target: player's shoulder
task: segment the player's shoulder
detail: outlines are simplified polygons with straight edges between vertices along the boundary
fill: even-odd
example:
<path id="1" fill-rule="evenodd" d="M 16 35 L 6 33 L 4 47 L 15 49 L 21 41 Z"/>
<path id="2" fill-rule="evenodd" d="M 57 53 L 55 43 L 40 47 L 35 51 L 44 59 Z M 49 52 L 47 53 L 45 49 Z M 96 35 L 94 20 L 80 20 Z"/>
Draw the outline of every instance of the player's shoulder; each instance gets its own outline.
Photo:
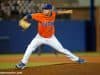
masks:
<path id="1" fill-rule="evenodd" d="M 56 11 L 52 11 L 53 15 L 54 14 L 58 13 Z"/>
<path id="2" fill-rule="evenodd" d="M 53 17 L 54 16 L 57 14 L 54 10 L 52 13 Z"/>

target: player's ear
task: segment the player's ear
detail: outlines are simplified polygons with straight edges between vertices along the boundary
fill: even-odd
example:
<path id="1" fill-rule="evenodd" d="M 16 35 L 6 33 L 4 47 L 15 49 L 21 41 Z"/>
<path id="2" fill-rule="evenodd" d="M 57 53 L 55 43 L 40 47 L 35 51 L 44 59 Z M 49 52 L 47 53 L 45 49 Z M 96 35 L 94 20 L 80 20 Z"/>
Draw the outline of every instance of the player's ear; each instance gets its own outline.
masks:
<path id="1" fill-rule="evenodd" d="M 55 11 L 56 9 L 53 5 L 52 7 L 52 11 Z"/>

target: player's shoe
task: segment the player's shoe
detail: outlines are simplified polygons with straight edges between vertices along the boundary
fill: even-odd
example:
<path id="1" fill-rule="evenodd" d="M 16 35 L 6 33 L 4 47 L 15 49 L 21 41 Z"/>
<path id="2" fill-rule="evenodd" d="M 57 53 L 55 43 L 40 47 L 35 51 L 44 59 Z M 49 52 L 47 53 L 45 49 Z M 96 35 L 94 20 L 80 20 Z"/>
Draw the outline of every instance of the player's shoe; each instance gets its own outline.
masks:
<path id="1" fill-rule="evenodd" d="M 17 64 L 16 63 L 16 68 L 19 69 L 23 69 L 27 66 L 23 63 L 21 62 Z"/>
<path id="2" fill-rule="evenodd" d="M 79 58 L 80 59 L 76 61 L 77 63 L 82 64 L 86 63 L 86 60 Z"/>

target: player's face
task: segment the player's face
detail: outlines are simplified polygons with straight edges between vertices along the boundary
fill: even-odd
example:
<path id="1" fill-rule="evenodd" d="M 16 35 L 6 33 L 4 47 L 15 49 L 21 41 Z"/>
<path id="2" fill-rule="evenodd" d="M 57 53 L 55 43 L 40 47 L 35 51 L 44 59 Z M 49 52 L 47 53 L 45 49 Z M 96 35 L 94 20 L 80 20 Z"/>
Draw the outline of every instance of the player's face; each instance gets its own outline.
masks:
<path id="1" fill-rule="evenodd" d="M 52 10 L 50 9 L 43 9 L 43 14 L 49 16 L 50 15 Z"/>

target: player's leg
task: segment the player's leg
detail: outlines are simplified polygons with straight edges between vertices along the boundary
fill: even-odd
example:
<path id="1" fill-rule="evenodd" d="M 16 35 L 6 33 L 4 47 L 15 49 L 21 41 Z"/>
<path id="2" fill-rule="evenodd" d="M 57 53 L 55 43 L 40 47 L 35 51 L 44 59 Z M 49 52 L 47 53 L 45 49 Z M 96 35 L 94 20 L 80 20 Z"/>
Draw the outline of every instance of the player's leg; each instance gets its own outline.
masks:
<path id="1" fill-rule="evenodd" d="M 42 44 L 41 39 L 40 40 L 39 35 L 37 35 L 31 42 L 28 46 L 23 57 L 23 58 L 20 63 L 15 66 L 19 67 L 17 68 L 24 69 L 24 65 L 27 64 L 29 58 L 33 51 L 35 51 L 35 50 L 38 46 Z"/>
<path id="2" fill-rule="evenodd" d="M 39 38 L 37 37 L 35 37 L 28 46 L 25 52 L 24 56 L 22 60 L 22 62 L 26 64 L 27 63 L 29 58 L 32 53 L 33 52 L 34 52 L 37 47 L 42 44 Z"/>
<path id="3" fill-rule="evenodd" d="M 72 61 L 79 61 L 80 58 L 72 53 L 67 49 L 63 48 L 63 47 L 59 41 L 57 40 L 55 36 L 53 36 L 49 41 L 51 42 L 48 42 L 48 46 L 49 45 L 57 50 L 62 53 L 66 54 L 68 58 L 69 57 Z"/>

